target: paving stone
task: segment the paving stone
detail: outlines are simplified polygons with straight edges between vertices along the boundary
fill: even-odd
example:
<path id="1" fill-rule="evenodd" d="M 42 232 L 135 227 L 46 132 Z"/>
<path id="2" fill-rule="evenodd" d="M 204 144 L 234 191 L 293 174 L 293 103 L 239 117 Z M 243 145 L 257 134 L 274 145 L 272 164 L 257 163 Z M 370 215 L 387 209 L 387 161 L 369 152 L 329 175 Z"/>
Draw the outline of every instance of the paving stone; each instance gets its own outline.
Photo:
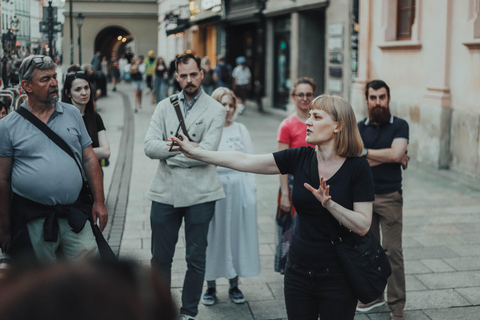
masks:
<path id="1" fill-rule="evenodd" d="M 457 253 L 458 255 L 463 256 L 476 256 L 476 257 L 480 256 L 480 245 L 470 244 L 468 245 L 462 245 L 448 246 L 451 250 Z"/>
<path id="2" fill-rule="evenodd" d="M 404 261 L 405 269 L 405 275 L 412 274 L 430 273 L 433 271 L 430 268 L 419 260 L 406 260 Z"/>
<path id="3" fill-rule="evenodd" d="M 455 290 L 466 299 L 473 305 L 480 305 L 480 291 L 478 287 L 474 287 L 470 288 L 459 288 Z"/>
<path id="4" fill-rule="evenodd" d="M 438 259 L 425 259 L 420 261 L 423 263 L 428 267 L 434 272 L 451 272 L 456 270 L 450 265 L 452 264 L 447 264 L 444 260 Z M 458 258 L 453 258 L 456 259 L 460 259 Z M 446 260 L 450 260 L 452 259 L 448 259 Z"/>
<path id="5" fill-rule="evenodd" d="M 256 320 L 267 319 L 276 319 L 287 318 L 285 304 L 283 300 L 272 300 L 270 301 L 255 301 L 249 302 L 250 307 L 254 315 Z"/>
<path id="6" fill-rule="evenodd" d="M 450 259 L 445 259 L 445 263 L 446 262 L 450 265 L 457 270 L 462 271 L 476 270 L 480 270 L 480 259 L 477 257 L 460 257 L 456 258 Z"/>
<path id="7" fill-rule="evenodd" d="M 407 302 L 404 310 L 422 310 L 435 309 L 457 307 L 464 306 L 468 306 L 472 304 L 457 292 L 452 289 L 448 289 L 444 290 L 413 291 L 408 293 L 407 297 Z"/>
<path id="8" fill-rule="evenodd" d="M 415 247 L 404 249 L 404 259 L 407 260 L 433 259 L 450 258 L 456 257 L 459 255 L 453 251 L 445 246 L 430 246 L 428 247 Z"/>
<path id="9" fill-rule="evenodd" d="M 430 289 L 440 289 L 470 287 L 480 287 L 480 272 L 472 271 L 467 271 L 465 272 L 453 272 L 445 273 L 423 274 L 417 275 L 417 278 L 423 283 Z"/>
<path id="10" fill-rule="evenodd" d="M 439 309 L 425 310 L 424 312 L 433 320 L 460 320 L 473 319 L 471 320 L 479 319 L 480 307 L 478 306 L 474 307 L 457 308 L 451 309 Z"/>
<path id="11" fill-rule="evenodd" d="M 405 278 L 407 291 L 416 291 L 427 290 L 428 288 L 420 281 L 419 281 L 417 277 L 412 275 L 406 275 Z"/>

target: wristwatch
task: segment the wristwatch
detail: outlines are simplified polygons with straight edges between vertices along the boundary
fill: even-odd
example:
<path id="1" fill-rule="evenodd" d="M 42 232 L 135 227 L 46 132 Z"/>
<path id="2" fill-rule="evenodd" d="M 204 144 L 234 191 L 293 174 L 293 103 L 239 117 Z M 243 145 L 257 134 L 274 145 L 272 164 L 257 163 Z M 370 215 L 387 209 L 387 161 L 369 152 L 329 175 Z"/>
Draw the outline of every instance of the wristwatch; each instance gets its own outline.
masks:
<path id="1" fill-rule="evenodd" d="M 368 153 L 368 149 L 366 148 L 364 148 L 362 153 L 362 157 L 366 157 Z"/>

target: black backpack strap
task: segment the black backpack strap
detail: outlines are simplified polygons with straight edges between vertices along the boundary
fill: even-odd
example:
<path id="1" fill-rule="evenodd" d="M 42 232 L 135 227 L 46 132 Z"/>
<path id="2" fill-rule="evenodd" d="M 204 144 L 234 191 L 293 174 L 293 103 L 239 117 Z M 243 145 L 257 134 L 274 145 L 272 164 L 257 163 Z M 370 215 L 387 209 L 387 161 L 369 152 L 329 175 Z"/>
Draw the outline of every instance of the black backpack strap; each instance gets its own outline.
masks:
<path id="1" fill-rule="evenodd" d="M 186 128 L 184 119 L 180 109 L 178 96 L 177 94 L 170 96 L 170 101 L 174 107 L 177 115 L 177 117 L 181 125 L 182 130 L 184 135 L 191 141 L 191 139 L 189 135 L 188 134 L 187 128 Z"/>
<path id="2" fill-rule="evenodd" d="M 83 179 L 83 175 L 81 167 L 76 158 L 73 152 L 66 142 L 51 129 L 43 122 L 30 112 L 24 108 L 20 107 L 15 111 L 18 113 L 31 123 L 41 131 L 66 153 L 74 159 L 80 171 L 82 177 Z"/>

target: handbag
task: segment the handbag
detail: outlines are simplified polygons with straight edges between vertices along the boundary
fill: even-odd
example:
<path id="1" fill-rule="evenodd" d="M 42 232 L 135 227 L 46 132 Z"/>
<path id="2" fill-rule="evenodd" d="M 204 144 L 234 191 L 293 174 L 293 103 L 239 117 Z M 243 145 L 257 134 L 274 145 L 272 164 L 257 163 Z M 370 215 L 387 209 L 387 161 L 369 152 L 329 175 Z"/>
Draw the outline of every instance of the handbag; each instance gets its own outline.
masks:
<path id="1" fill-rule="evenodd" d="M 369 303 L 380 297 L 383 293 L 387 284 L 387 280 L 391 274 L 391 267 L 385 250 L 373 233 L 369 231 L 363 236 L 353 233 L 353 241 L 344 241 L 339 232 L 340 224 L 336 225 L 331 219 L 327 219 L 330 225 L 328 229 L 330 234 L 331 242 L 342 267 L 357 299 L 363 303 Z M 311 176 L 318 175 L 316 171 L 317 165 L 316 157 L 313 156 L 311 166 Z"/>
<path id="2" fill-rule="evenodd" d="M 64 140 L 44 123 L 25 108 L 21 107 L 16 110 L 17 112 L 41 131 L 66 153 L 74 159 L 80 171 L 83 181 L 82 187 L 79 196 L 80 200 L 86 205 L 90 206 L 93 205 L 94 200 L 92 191 L 87 180 L 83 175 L 80 165 L 75 157 L 73 152 Z M 117 260 L 117 257 L 105 239 L 102 233 L 97 225 L 93 223 L 91 215 L 90 218 L 92 228 L 97 244 L 100 255 L 102 259 L 112 261 Z"/>

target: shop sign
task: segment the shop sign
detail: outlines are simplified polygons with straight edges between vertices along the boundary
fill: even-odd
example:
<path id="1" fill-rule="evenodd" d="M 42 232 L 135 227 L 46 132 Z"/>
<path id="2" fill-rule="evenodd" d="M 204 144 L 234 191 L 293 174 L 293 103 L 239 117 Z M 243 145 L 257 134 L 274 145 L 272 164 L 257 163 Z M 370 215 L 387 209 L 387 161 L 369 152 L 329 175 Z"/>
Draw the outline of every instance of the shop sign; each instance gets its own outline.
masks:
<path id="1" fill-rule="evenodd" d="M 190 21 L 199 21 L 213 17 L 218 16 L 222 14 L 223 5 L 222 4 L 222 0 L 190 0 L 189 8 L 191 14 Z"/>

